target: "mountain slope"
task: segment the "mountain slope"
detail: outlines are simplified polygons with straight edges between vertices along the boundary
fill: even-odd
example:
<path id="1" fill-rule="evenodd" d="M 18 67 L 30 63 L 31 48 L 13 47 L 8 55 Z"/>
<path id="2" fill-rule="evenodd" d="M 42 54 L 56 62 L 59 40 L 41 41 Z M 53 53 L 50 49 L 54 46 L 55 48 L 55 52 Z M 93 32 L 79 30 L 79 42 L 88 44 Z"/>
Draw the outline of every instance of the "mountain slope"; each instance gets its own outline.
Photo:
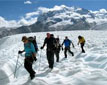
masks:
<path id="1" fill-rule="evenodd" d="M 95 25 L 95 26 L 90 29 L 94 30 L 107 30 L 107 23 L 102 23 L 104 24 Z"/>

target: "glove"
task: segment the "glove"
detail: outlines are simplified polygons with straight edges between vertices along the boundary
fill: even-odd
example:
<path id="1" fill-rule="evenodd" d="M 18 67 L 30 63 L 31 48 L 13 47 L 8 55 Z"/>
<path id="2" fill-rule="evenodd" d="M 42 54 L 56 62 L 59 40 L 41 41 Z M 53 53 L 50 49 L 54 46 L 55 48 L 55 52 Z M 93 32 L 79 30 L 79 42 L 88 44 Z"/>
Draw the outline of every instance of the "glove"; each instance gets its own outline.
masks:
<path id="1" fill-rule="evenodd" d="M 38 58 L 34 57 L 34 60 L 37 61 L 37 59 Z"/>
<path id="2" fill-rule="evenodd" d="M 37 50 L 38 51 L 39 51 L 38 47 Z"/>
<path id="3" fill-rule="evenodd" d="M 43 46 L 40 48 L 43 49 Z"/>
<path id="4" fill-rule="evenodd" d="M 18 51 L 18 55 L 19 54 L 23 53 L 23 51 Z"/>

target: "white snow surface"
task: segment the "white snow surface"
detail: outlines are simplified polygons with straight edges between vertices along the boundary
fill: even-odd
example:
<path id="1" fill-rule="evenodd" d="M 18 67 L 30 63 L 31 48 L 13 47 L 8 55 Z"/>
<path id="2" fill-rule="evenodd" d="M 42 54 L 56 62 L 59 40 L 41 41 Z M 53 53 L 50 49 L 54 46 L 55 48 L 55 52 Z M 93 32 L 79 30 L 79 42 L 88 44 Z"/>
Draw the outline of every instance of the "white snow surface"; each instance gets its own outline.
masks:
<path id="1" fill-rule="evenodd" d="M 55 61 L 54 68 L 50 73 L 48 70 L 48 64 L 46 58 L 46 48 L 45 48 L 42 50 L 39 49 L 39 51 L 37 55 L 38 60 L 33 64 L 33 67 L 36 72 L 36 76 L 32 81 L 29 79 L 29 75 L 27 71 L 24 68 L 23 64 L 24 58 L 24 53 L 23 55 L 19 55 L 19 62 L 17 67 L 18 67 L 16 74 L 16 78 L 13 77 L 15 76 L 11 73 L 14 73 L 15 68 L 18 55 L 18 50 L 23 50 L 23 44 L 21 41 L 22 36 L 26 35 L 27 36 L 32 36 L 36 35 L 37 37 L 37 41 L 39 48 L 42 46 L 44 39 L 46 36 L 46 32 L 38 33 L 21 34 L 17 35 L 10 36 L 0 39 L 0 85 L 107 85 L 107 65 L 106 67 L 107 61 L 107 32 L 105 31 L 93 31 L 89 30 L 91 31 L 68 31 L 50 32 L 52 33 L 56 36 L 59 36 L 60 40 L 61 38 L 60 42 L 62 43 L 65 36 L 68 36 L 70 40 L 72 40 L 75 46 L 73 49 L 71 45 L 71 49 L 74 53 L 75 54 L 73 58 L 68 52 L 68 58 L 66 59 L 64 58 L 64 54 L 62 50 L 60 53 L 60 61 L 61 62 L 57 63 Z M 78 39 L 78 35 L 81 35 L 85 37 L 86 41 L 85 47 L 86 53 L 81 53 L 81 51 L 80 46 L 77 45 Z M 56 56 L 55 59 L 56 61 Z"/>

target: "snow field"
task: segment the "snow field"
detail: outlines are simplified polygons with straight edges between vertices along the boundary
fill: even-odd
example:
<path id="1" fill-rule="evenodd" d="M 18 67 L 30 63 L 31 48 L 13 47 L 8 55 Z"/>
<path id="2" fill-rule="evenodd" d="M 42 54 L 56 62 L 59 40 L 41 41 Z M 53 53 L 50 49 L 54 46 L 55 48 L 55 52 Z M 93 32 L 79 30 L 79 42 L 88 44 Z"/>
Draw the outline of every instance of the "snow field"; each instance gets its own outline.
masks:
<path id="1" fill-rule="evenodd" d="M 22 50 L 23 48 L 23 44 L 21 41 L 21 37 L 24 35 L 28 36 L 32 36 L 36 35 L 37 37 L 37 41 L 39 48 L 42 46 L 45 36 L 46 38 L 46 34 L 45 32 L 41 33 L 37 33 L 23 34 L 15 35 L 6 37 L 0 40 L 0 45 L 1 43 L 0 50 L 0 85 L 107 85 L 107 76 L 106 78 L 107 72 L 107 65 L 106 67 L 107 61 L 107 46 L 106 41 L 107 43 L 107 36 L 106 38 L 107 32 L 105 31 L 93 31 L 89 30 L 91 31 L 70 31 L 50 32 L 52 33 L 56 36 L 55 37 L 59 36 L 61 44 L 65 36 L 69 36 L 67 37 L 72 40 L 75 46 L 73 49 L 71 45 L 71 49 L 74 53 L 75 55 L 73 58 L 68 52 L 68 57 L 66 60 L 64 57 L 63 51 L 60 52 L 60 61 L 58 64 L 55 60 L 54 68 L 50 73 L 48 70 L 48 64 L 46 58 L 46 48 L 45 48 L 42 50 L 39 49 L 39 51 L 37 55 L 38 60 L 34 63 L 33 67 L 37 73 L 35 79 L 31 81 L 29 79 L 29 75 L 23 66 L 24 55 L 23 53 L 22 57 L 19 54 L 19 59 L 18 68 L 21 64 L 22 66 L 19 68 L 18 69 L 16 75 L 17 78 L 14 78 L 14 75 L 9 76 L 14 72 L 14 71 L 18 55 L 18 50 Z M 82 54 L 81 51 L 80 47 L 77 45 L 78 39 L 78 35 L 80 35 L 84 36 L 86 40 L 86 44 L 85 47 L 86 53 Z"/>

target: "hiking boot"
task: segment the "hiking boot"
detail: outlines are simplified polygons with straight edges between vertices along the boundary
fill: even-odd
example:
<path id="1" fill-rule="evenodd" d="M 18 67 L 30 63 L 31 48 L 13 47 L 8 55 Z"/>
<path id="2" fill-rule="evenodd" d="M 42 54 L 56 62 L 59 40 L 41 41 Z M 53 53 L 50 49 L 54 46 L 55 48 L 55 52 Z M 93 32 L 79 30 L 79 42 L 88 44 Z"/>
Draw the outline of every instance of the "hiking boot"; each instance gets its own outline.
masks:
<path id="1" fill-rule="evenodd" d="M 67 56 L 64 57 L 67 58 Z"/>
<path id="2" fill-rule="evenodd" d="M 35 75 L 32 75 L 30 76 L 31 80 L 35 78 Z"/>
<path id="3" fill-rule="evenodd" d="M 85 53 L 84 49 L 82 52 L 83 53 Z"/>
<path id="4" fill-rule="evenodd" d="M 34 61 L 37 61 L 37 59 L 38 58 L 34 57 Z"/>
<path id="5" fill-rule="evenodd" d="M 33 72 L 34 76 L 36 73 L 34 70 Z"/>
<path id="6" fill-rule="evenodd" d="M 74 56 L 74 53 L 72 53 L 72 56 Z"/>
<path id="7" fill-rule="evenodd" d="M 53 68 L 49 68 L 48 71 L 51 72 Z"/>
<path id="8" fill-rule="evenodd" d="M 56 62 L 59 62 L 59 60 L 56 60 Z"/>
<path id="9" fill-rule="evenodd" d="M 31 80 L 34 79 L 36 72 L 34 70 L 33 74 L 30 75 Z"/>

